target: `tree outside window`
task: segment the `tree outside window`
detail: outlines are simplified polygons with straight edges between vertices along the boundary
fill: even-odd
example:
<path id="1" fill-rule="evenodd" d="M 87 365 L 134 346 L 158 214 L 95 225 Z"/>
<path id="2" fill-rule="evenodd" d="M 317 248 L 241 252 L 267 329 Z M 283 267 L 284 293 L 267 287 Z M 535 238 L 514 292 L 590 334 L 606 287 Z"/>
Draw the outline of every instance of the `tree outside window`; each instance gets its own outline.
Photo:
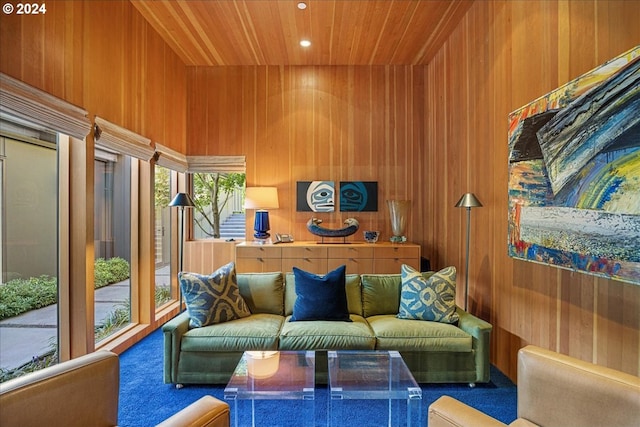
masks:
<path id="1" fill-rule="evenodd" d="M 235 214 L 243 213 L 243 205 L 246 174 L 242 173 L 193 173 L 193 182 L 194 220 L 196 235 L 206 238 L 221 238 L 221 225 L 229 218 Z M 244 229 L 239 236 L 233 236 L 244 238 Z"/>

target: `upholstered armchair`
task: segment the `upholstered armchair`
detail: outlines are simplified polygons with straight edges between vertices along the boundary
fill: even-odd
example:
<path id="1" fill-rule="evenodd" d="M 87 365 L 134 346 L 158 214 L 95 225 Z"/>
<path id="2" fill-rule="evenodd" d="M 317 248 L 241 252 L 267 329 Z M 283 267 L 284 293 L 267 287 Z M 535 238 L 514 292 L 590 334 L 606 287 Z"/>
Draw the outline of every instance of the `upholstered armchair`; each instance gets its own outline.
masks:
<path id="1" fill-rule="evenodd" d="M 533 346 L 527 346 L 518 352 L 517 417 L 509 426 L 548 427 L 597 426 L 638 427 L 640 420 L 640 378 L 635 376 L 600 366 Z M 448 396 L 443 396 L 429 406 L 428 427 L 475 426 L 504 426 L 506 425 L 481 412 Z"/>
<path id="2" fill-rule="evenodd" d="M 117 355 L 108 351 L 97 351 L 0 384 L 0 426 L 18 426 L 23 427 L 49 425 L 71 427 L 116 426 L 118 418 L 119 378 L 119 360 Z M 161 427 L 186 426 L 228 427 L 230 422 L 229 408 L 227 404 L 211 396 L 205 396 L 160 424 Z"/>

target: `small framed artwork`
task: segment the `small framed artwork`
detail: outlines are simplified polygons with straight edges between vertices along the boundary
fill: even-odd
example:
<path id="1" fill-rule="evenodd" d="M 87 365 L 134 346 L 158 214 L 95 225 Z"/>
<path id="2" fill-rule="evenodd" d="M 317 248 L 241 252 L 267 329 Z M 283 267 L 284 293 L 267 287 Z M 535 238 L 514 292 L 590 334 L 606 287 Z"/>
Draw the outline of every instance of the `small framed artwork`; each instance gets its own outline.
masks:
<path id="1" fill-rule="evenodd" d="M 335 212 L 335 185 L 333 181 L 297 181 L 296 202 L 297 211 L 302 212 Z"/>
<path id="2" fill-rule="evenodd" d="M 369 181 L 341 181 L 339 190 L 340 212 L 373 212 L 378 211 L 378 183 Z"/>

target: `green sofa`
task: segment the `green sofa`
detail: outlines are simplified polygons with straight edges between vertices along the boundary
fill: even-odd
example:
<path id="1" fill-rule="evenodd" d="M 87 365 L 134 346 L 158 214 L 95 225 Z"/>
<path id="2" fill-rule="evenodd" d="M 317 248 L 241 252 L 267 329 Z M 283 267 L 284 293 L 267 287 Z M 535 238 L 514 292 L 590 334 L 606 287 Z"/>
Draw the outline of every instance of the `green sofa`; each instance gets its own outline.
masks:
<path id="1" fill-rule="evenodd" d="M 248 317 L 198 328 L 189 328 L 189 314 L 184 312 L 163 325 L 164 345 L 164 382 L 176 384 L 226 384 L 245 350 L 316 350 L 316 381 L 324 384 L 327 380 L 326 350 L 398 350 L 417 381 L 423 383 L 463 382 L 471 385 L 489 381 L 490 375 L 489 362 L 490 324 L 458 308 L 459 320 L 457 325 L 427 321 L 397 319 L 401 289 L 401 275 L 376 274 L 346 275 L 347 301 L 352 322 L 314 321 L 289 322 L 296 298 L 294 274 L 277 272 L 237 274 L 238 290 L 253 313 Z M 423 276 L 428 277 L 434 272 L 426 272 Z"/>

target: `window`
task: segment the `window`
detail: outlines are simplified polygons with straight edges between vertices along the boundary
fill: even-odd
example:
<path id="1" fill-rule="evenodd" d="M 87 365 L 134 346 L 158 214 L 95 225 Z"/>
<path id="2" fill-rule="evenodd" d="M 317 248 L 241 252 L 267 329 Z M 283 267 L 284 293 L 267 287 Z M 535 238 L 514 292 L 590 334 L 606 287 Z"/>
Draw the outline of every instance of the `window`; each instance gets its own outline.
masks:
<path id="1" fill-rule="evenodd" d="M 161 166 L 155 165 L 154 176 L 154 237 L 155 243 L 154 247 L 155 251 L 155 304 L 157 309 L 167 302 L 177 299 L 175 287 L 171 287 L 171 239 L 172 209 L 168 206 L 171 199 L 171 170 Z"/>
<path id="2" fill-rule="evenodd" d="M 188 170 L 192 175 L 191 184 L 191 192 L 196 206 L 193 213 L 192 230 L 195 238 L 245 238 L 245 224 L 243 203 L 246 172 L 246 161 L 244 156 L 187 156 Z"/>
<path id="3" fill-rule="evenodd" d="M 57 242 L 58 176 L 56 135 L 29 123 L 3 118 L 1 125 L 0 148 L 0 262 L 2 269 L 0 277 L 0 298 L 3 302 L 0 312 L 0 319 L 17 319 L 2 326 L 0 345 L 1 372 L 11 375 L 16 368 L 45 364 L 56 363 L 58 355 L 58 317 L 57 313 L 58 291 L 58 246 Z M 29 346 L 23 346 L 25 326 L 33 322 L 29 317 L 17 317 L 35 309 L 40 309 L 47 315 L 39 319 L 39 325 L 29 337 Z"/>
<path id="4" fill-rule="evenodd" d="M 115 217 L 111 223 L 115 225 L 120 221 L 124 221 L 114 237 L 116 244 L 121 241 L 123 247 L 129 245 L 130 257 L 129 262 L 132 267 L 130 271 L 130 289 L 129 310 L 131 323 L 142 326 L 152 324 L 154 320 L 153 313 L 157 291 L 154 281 L 157 274 L 147 260 L 154 260 L 155 253 L 159 253 L 159 261 L 155 259 L 154 265 L 163 264 L 163 239 L 155 239 L 153 233 L 149 234 L 153 227 L 154 212 L 149 210 L 149 201 L 155 197 L 152 193 L 154 170 L 150 162 L 154 157 L 154 150 L 149 139 L 123 128 L 100 117 L 96 117 L 94 136 L 97 151 L 111 153 L 116 156 L 105 164 L 107 175 L 104 180 L 109 180 L 108 170 L 111 166 L 115 167 L 113 197 L 105 197 L 105 200 L 113 200 L 114 207 L 120 205 L 122 209 L 118 210 L 113 209 L 105 214 L 105 218 L 111 214 Z M 124 308 L 116 318 L 125 325 L 126 312 Z M 149 243 L 160 244 L 160 251 L 150 247 Z M 96 176 L 103 174 L 96 168 Z M 96 162 L 105 160 L 104 156 L 100 159 L 96 158 Z M 100 197 L 96 188 L 96 201 Z M 110 220 L 102 225 L 109 227 Z M 97 210 L 94 218 L 99 219 Z M 124 281 L 118 285 L 124 286 Z M 115 329 L 120 330 L 124 325 Z"/>
<path id="5" fill-rule="evenodd" d="M 92 122 L 84 110 L 0 73 L 0 91 L 3 101 L 0 106 L 0 292 L 6 291 L 13 277 L 28 278 L 22 286 L 37 296 L 31 301 L 22 301 L 17 305 L 30 307 L 45 300 L 47 321 L 31 329 L 23 322 L 11 332 L 4 323 L 0 341 L 1 381 L 101 348 L 122 351 L 130 345 L 133 338 L 154 328 L 175 314 L 178 306 L 168 306 L 157 319 L 153 315 L 153 272 L 148 262 L 153 259 L 152 213 L 151 208 L 153 171 L 150 167 L 154 151 L 149 140 L 98 117 Z M 125 308 L 117 314 L 123 319 L 122 326 L 106 328 L 111 318 L 108 314 L 121 305 Z M 103 300 L 88 282 L 102 286 L 110 293 Z M 7 297 L 2 293 L 0 311 L 6 315 Z M 118 298 L 113 297 L 114 289 L 119 289 Z M 104 267 L 99 265 L 103 260 L 110 263 Z"/>
<path id="6" fill-rule="evenodd" d="M 131 197 L 131 166 L 132 158 L 97 146 L 94 151 L 94 288 L 95 338 L 97 342 L 107 338 L 123 328 L 131 322 Z"/>
<path id="7" fill-rule="evenodd" d="M 209 173 L 199 172 L 193 174 L 193 198 L 195 205 L 193 216 L 193 222 L 194 238 L 199 239 L 209 238 L 236 239 L 245 239 L 245 217 L 243 205 L 245 182 L 245 173 Z"/>

